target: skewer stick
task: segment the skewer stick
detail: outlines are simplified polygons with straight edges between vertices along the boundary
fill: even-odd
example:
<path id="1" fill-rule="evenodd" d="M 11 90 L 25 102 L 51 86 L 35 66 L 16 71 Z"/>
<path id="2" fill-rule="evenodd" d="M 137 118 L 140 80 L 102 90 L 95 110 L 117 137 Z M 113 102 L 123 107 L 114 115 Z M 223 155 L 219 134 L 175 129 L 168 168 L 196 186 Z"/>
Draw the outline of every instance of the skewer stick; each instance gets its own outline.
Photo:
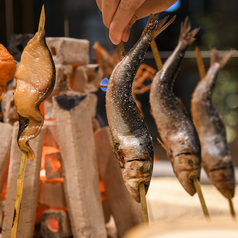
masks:
<path id="1" fill-rule="evenodd" d="M 163 64 L 160 56 L 158 48 L 156 44 L 155 40 L 152 40 L 151 44 L 150 44 L 152 51 L 155 61 L 157 68 L 158 71 L 162 68 Z"/>
<path id="2" fill-rule="evenodd" d="M 196 59 L 199 73 L 200 77 L 200 79 L 202 79 L 205 77 L 206 71 L 205 73 L 205 68 L 203 60 L 201 55 L 200 50 L 197 46 L 195 49 L 196 53 Z"/>
<path id="3" fill-rule="evenodd" d="M 121 61 L 122 59 L 125 55 L 125 53 L 124 44 L 122 40 L 118 45 L 119 57 Z"/>
<path id="4" fill-rule="evenodd" d="M 236 216 L 232 200 L 232 196 L 230 191 L 228 190 L 226 190 L 228 200 L 230 209 L 230 212 L 233 219 L 236 220 Z"/>
<path id="5" fill-rule="evenodd" d="M 39 23 L 38 28 L 38 33 L 42 33 L 44 29 L 45 25 L 45 13 L 44 4 L 42 7 Z"/>
<path id="6" fill-rule="evenodd" d="M 14 214 L 12 226 L 11 233 L 11 238 L 16 238 L 17 236 L 17 232 L 19 216 L 21 203 L 23 190 L 24 177 L 26 164 L 27 156 L 28 155 L 24 152 L 22 152 L 20 166 L 19 173 L 17 181 L 17 189 L 15 205 L 14 210 Z"/>
<path id="7" fill-rule="evenodd" d="M 146 199 L 145 187 L 143 183 L 140 183 L 139 188 L 141 202 L 142 212 L 143 222 L 145 223 L 149 223 L 148 213 Z"/>
<path id="8" fill-rule="evenodd" d="M 198 195 L 202 208 L 204 215 L 207 219 L 210 219 L 210 216 L 205 202 L 201 188 L 200 183 L 198 179 L 199 178 L 193 178 L 194 185 L 197 193 L 198 193 Z"/>
<path id="9" fill-rule="evenodd" d="M 23 191 L 24 179 L 25 170 L 27 157 L 27 153 L 26 153 L 22 151 L 20 166 L 17 183 L 17 187 L 16 198 L 14 209 L 14 214 L 11 232 L 11 238 L 16 238 L 17 236 L 18 223 L 19 219 L 20 211 L 21 204 Z M 45 13 L 44 6 L 43 4 L 40 18 L 38 30 L 38 33 L 42 33 L 44 29 L 45 23 Z"/>

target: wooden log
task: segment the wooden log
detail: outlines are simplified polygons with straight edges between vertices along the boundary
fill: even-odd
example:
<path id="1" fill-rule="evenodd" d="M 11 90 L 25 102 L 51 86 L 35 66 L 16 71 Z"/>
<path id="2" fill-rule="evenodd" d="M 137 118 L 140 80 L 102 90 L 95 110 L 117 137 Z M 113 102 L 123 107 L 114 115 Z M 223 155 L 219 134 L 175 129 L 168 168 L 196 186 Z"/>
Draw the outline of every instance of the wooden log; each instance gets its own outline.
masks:
<path id="1" fill-rule="evenodd" d="M 79 65 L 84 65 L 89 64 L 89 41 L 87 40 L 78 39 L 65 37 L 47 37 L 46 40 L 48 46 L 52 54 L 54 62 L 57 64 L 69 64 L 74 65 L 72 64 Z"/>
<path id="2" fill-rule="evenodd" d="M 93 132 L 94 132 L 101 127 L 99 120 L 96 118 L 92 118 Z"/>
<path id="3" fill-rule="evenodd" d="M 87 64 L 89 65 L 80 66 L 76 67 L 73 72 L 70 79 L 70 86 L 72 90 L 79 92 L 86 92 L 84 93 L 96 92 L 100 86 L 100 82 L 101 82 L 103 77 L 103 73 L 101 69 L 98 64 Z"/>
<path id="4" fill-rule="evenodd" d="M 2 96 L 2 104 L 1 102 L 3 117 L 3 121 L 12 125 L 17 121 L 19 120 L 19 116 L 17 111 L 15 105 L 13 98 L 13 94 L 15 90 L 13 89 L 9 89 L 9 90 L 3 93 Z"/>
<path id="5" fill-rule="evenodd" d="M 56 153 L 46 154 L 45 159 L 45 164 L 46 178 L 49 179 L 53 179 L 62 178 L 62 174 L 61 161 L 62 161 L 60 152 Z"/>
<path id="6" fill-rule="evenodd" d="M 47 121 L 47 119 L 44 123 L 45 132 L 44 137 L 43 145 L 45 146 L 49 146 L 57 148 L 59 148 L 58 143 L 58 138 L 56 128 L 56 122 L 54 121 Z"/>
<path id="7" fill-rule="evenodd" d="M 30 144 L 34 151 L 36 157 L 33 162 L 27 160 L 26 166 L 24 183 L 22 200 L 20 212 L 19 223 L 17 234 L 18 238 L 33 238 L 36 213 L 38 191 L 39 189 L 39 180 L 41 160 L 42 145 L 43 143 L 44 128 L 42 128 L 41 132 L 36 138 L 32 140 Z M 20 165 L 21 151 L 18 146 L 17 141 L 18 130 L 19 126 L 18 122 L 16 122 L 13 127 L 12 139 L 11 146 L 9 170 L 8 174 L 7 193 L 5 204 L 5 214 L 3 223 L 3 227 L 2 238 L 9 238 L 10 236 L 13 218 L 14 212 L 14 206 L 16 194 L 17 179 Z"/>
<path id="8" fill-rule="evenodd" d="M 3 190 L 4 186 L 6 185 L 7 179 L 8 168 L 10 148 L 11 144 L 12 128 L 13 127 L 9 124 L 0 122 L 0 132 L 1 130 L 0 137 L 0 201 L 5 197 L 5 193 Z"/>
<path id="9" fill-rule="evenodd" d="M 68 216 L 68 214 L 66 211 L 60 210 L 47 210 L 43 212 L 43 213 L 41 221 L 41 235 L 45 238 L 66 238 L 71 237 L 72 234 Z"/>
<path id="10" fill-rule="evenodd" d="M 3 219 L 4 215 L 4 205 L 5 201 L 0 201 L 0 230 L 2 230 Z"/>
<path id="11" fill-rule="evenodd" d="M 92 119 L 96 106 L 96 102 L 92 103 L 90 96 L 78 94 L 74 96 L 70 95 L 63 95 L 54 97 L 53 100 L 54 111 L 56 120 L 59 146 L 62 158 L 62 168 L 65 180 L 64 181 L 65 194 L 72 230 L 74 238 L 83 237 L 87 238 L 106 237 L 106 232 L 104 222 L 101 199 L 100 194 L 98 172 L 92 126 Z"/>
<path id="12" fill-rule="evenodd" d="M 123 237 L 126 232 L 134 226 L 138 224 L 143 222 L 142 219 L 141 206 L 131 196 L 125 187 L 118 161 L 117 160 L 110 146 L 111 143 L 112 145 L 110 132 L 108 127 L 104 127 L 97 130 L 94 134 L 95 144 L 100 175 L 104 184 L 107 197 L 112 216 L 113 216 L 117 227 L 119 237 Z"/>
<path id="13" fill-rule="evenodd" d="M 73 71 L 73 69 L 71 65 L 55 64 L 56 74 L 56 78 L 55 85 L 53 91 L 53 92 L 56 91 L 60 92 L 64 91 L 68 91 L 69 89 L 69 80 L 71 75 Z"/>
<path id="14" fill-rule="evenodd" d="M 64 191 L 63 180 L 55 180 L 51 181 L 49 180 L 41 179 L 40 184 L 38 199 L 39 204 L 43 204 L 52 208 L 66 208 L 67 205 L 66 204 Z"/>

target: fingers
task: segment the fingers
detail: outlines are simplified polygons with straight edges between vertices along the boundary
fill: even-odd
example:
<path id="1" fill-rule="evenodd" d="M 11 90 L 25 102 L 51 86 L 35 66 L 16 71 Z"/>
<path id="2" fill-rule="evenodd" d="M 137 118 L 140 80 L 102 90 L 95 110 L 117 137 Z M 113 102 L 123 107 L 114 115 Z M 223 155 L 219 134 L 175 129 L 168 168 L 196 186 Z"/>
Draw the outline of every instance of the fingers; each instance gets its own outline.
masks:
<path id="1" fill-rule="evenodd" d="M 129 24 L 135 13 L 138 8 L 143 4 L 145 0 L 121 0 L 115 13 L 112 19 L 109 29 L 109 36 L 113 44 L 118 44 L 123 40 L 127 41 L 128 39 L 131 25 Z"/>
<path id="2" fill-rule="evenodd" d="M 96 0 L 97 4 L 99 8 L 102 12 L 103 21 L 106 27 L 109 28 L 109 37 L 113 44 L 117 45 L 122 41 L 126 42 L 129 38 L 131 26 L 135 23 L 135 21 L 146 16 L 164 11 L 178 0 Z"/>
<path id="3" fill-rule="evenodd" d="M 109 28 L 115 13 L 118 7 L 118 5 L 120 2 L 120 0 L 103 0 L 102 3 L 102 14 L 104 25 L 108 28 Z"/>

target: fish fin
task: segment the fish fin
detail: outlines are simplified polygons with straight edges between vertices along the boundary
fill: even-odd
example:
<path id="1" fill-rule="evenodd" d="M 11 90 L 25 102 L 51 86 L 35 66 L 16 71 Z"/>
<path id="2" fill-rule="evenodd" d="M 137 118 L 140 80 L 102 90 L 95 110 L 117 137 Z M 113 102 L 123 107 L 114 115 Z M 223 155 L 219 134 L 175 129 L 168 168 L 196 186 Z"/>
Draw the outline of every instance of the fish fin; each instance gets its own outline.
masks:
<path id="1" fill-rule="evenodd" d="M 191 31 L 190 32 L 191 28 L 191 26 L 188 15 L 183 22 L 181 24 L 180 36 L 179 39 L 181 40 L 185 40 L 187 41 L 189 45 L 193 43 L 196 39 L 197 38 L 194 38 L 197 33 L 198 32 L 200 28 L 196 28 Z"/>
<path id="2" fill-rule="evenodd" d="M 157 21 L 158 15 L 159 14 L 155 15 L 152 14 L 150 15 L 145 28 L 142 34 L 142 36 L 147 33 L 151 35 L 153 41 L 154 37 L 155 38 L 164 30 L 175 20 L 176 16 L 174 16 L 165 24 L 168 18 L 168 16 L 167 16 L 163 19 L 159 21 Z"/>
<path id="3" fill-rule="evenodd" d="M 236 51 L 232 49 L 223 53 L 224 54 L 219 54 L 219 51 L 217 49 L 213 48 L 212 50 L 211 48 L 211 52 L 210 65 L 212 65 L 216 62 L 220 64 L 220 69 L 222 69 L 228 61 L 230 58 L 235 52 Z"/>

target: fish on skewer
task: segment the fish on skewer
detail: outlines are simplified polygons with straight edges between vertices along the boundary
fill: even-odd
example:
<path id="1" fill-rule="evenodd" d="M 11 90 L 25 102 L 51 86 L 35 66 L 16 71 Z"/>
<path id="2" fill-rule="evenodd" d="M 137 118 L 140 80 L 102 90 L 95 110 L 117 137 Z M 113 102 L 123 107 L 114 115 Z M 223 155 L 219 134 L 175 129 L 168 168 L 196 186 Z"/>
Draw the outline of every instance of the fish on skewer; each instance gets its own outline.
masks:
<path id="1" fill-rule="evenodd" d="M 16 69 L 16 64 L 13 57 L 12 56 L 5 47 L 1 44 L 0 45 L 0 100 L 2 100 L 1 94 L 4 92 L 7 85 L 7 82 L 12 79 L 15 73 Z"/>
<path id="2" fill-rule="evenodd" d="M 116 156 L 119 161 L 125 185 L 130 193 L 138 203 L 140 202 L 139 185 L 144 182 L 146 192 L 147 191 L 150 183 L 153 165 L 153 143 L 147 127 L 144 122 L 139 110 L 136 105 L 135 101 L 132 94 L 132 84 L 137 70 L 145 55 L 147 49 L 151 41 L 168 26 L 172 23 L 175 17 L 165 24 L 167 18 L 164 19 L 158 22 L 156 16 L 151 15 L 139 41 L 134 46 L 130 51 L 116 66 L 111 75 L 107 89 L 106 98 L 106 110 L 108 122 L 112 138 L 113 145 Z"/>
<path id="3" fill-rule="evenodd" d="M 172 87 L 180 66 L 182 60 L 184 56 L 185 52 L 189 45 L 193 43 L 195 39 L 194 37 L 199 29 L 197 28 L 191 31 L 191 26 L 187 17 L 181 25 L 180 37 L 177 45 L 171 56 L 167 59 L 162 68 L 155 76 L 151 86 L 150 95 L 151 112 L 154 119 L 161 138 L 161 143 L 164 148 L 171 163 L 175 174 L 183 187 L 190 195 L 194 195 L 196 192 L 193 181 L 193 178 L 200 178 L 201 160 L 201 154 L 200 145 L 197 133 L 192 122 L 180 100 L 174 95 Z"/>
<path id="4" fill-rule="evenodd" d="M 223 195 L 228 199 L 228 190 L 233 198 L 235 187 L 234 168 L 226 137 L 225 125 L 217 110 L 212 102 L 212 94 L 214 90 L 218 73 L 223 68 L 234 52 L 232 49 L 220 56 L 218 51 L 215 49 L 211 49 L 211 56 L 210 67 L 206 75 L 201 80 L 196 87 L 192 96 L 191 109 L 192 116 L 196 130 L 197 130 L 201 145 L 202 161 L 202 166 L 206 172 L 210 180 Z"/>
<path id="5" fill-rule="evenodd" d="M 20 149 L 26 153 L 28 158 L 32 161 L 35 156 L 33 151 L 29 145 L 29 140 L 35 138 L 39 134 L 44 121 L 42 114 L 40 113 L 39 106 L 42 101 L 48 97 L 53 89 L 55 82 L 55 66 L 50 52 L 47 46 L 45 39 L 45 30 L 41 30 L 38 31 L 32 39 L 28 43 L 23 52 L 21 57 L 21 61 L 15 76 L 16 80 L 16 89 L 14 95 L 14 100 L 17 110 L 19 114 L 19 127 L 18 142 Z"/>

